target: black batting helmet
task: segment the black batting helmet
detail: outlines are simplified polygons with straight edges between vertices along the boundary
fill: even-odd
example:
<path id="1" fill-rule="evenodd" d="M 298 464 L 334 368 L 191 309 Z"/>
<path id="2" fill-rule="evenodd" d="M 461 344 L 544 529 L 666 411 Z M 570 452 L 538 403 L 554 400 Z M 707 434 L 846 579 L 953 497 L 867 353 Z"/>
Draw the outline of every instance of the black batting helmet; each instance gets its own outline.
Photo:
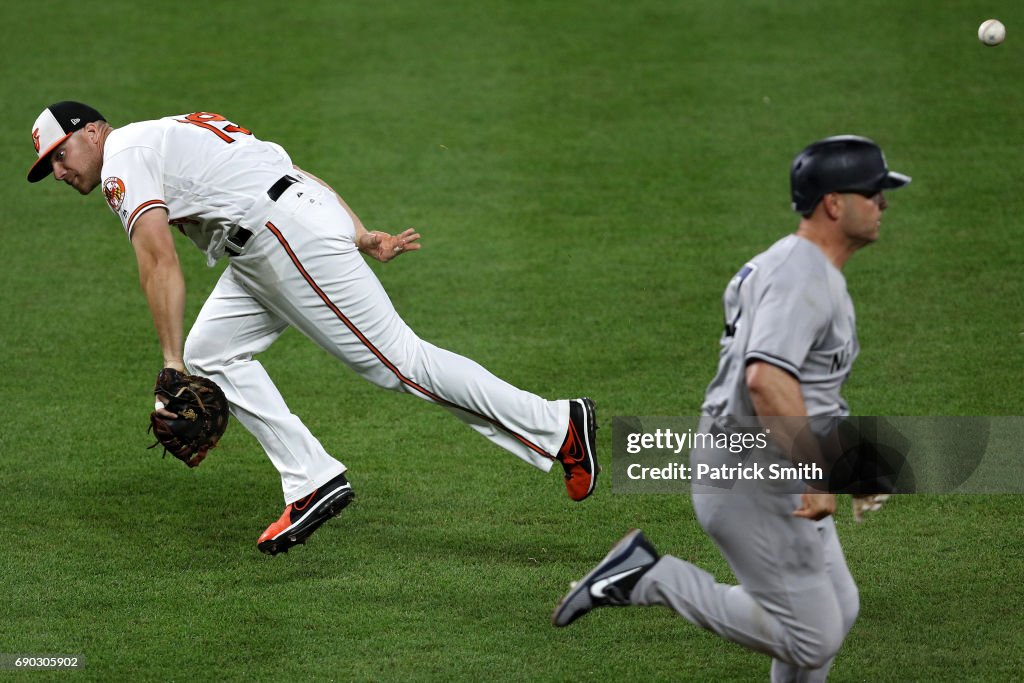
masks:
<path id="1" fill-rule="evenodd" d="M 853 135 L 842 135 L 827 138 L 813 143 L 798 154 L 792 163 L 790 173 L 792 206 L 793 210 L 805 216 L 811 213 L 825 194 L 832 192 L 847 192 L 870 193 L 902 187 L 911 181 L 911 177 L 888 170 L 883 152 L 875 142 L 867 138 Z"/>

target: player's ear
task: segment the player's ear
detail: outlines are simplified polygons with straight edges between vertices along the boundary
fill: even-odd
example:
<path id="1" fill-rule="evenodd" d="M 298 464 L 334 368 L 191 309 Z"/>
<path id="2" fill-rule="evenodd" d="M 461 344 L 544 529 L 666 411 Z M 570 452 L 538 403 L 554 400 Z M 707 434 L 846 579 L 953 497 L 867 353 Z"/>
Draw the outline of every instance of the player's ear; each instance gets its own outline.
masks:
<path id="1" fill-rule="evenodd" d="M 828 193 L 822 197 L 821 203 L 827 216 L 832 220 L 838 219 L 841 209 L 843 198 L 839 193 Z"/>
<path id="2" fill-rule="evenodd" d="M 98 142 L 100 135 L 100 124 L 96 122 L 89 122 L 82 129 L 89 141 L 93 143 Z"/>

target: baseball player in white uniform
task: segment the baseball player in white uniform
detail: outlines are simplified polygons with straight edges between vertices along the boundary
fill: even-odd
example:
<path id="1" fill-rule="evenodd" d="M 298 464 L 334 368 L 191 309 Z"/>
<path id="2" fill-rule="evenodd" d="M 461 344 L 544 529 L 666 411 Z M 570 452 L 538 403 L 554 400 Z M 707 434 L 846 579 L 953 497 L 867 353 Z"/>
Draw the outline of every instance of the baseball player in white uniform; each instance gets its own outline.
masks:
<path id="1" fill-rule="evenodd" d="M 725 322 L 718 373 L 707 389 L 700 432 L 729 431 L 729 424 L 754 416 L 771 423 L 777 459 L 801 461 L 800 417 L 848 416 L 848 407 L 839 392 L 859 351 L 853 307 L 841 269 L 852 253 L 878 239 L 882 212 L 888 207 L 883 191 L 904 186 L 911 178 L 889 171 L 879 146 L 858 136 L 837 136 L 811 144 L 796 157 L 791 168 L 793 208 L 803 216 L 796 233 L 785 237 L 746 264 L 729 283 L 724 296 Z M 596 606 L 665 605 L 693 623 L 750 649 L 772 656 L 771 681 L 823 681 L 859 610 L 858 590 L 843 557 L 832 516 L 836 504 L 834 494 L 815 489 L 765 483 L 726 490 L 693 482 L 693 501 L 697 519 L 730 564 L 739 585 L 717 583 L 712 575 L 687 561 L 659 555 L 640 530 L 633 530 L 563 598 L 553 614 L 553 624 L 564 627 Z M 737 465 L 738 454 L 714 447 L 693 449 L 690 464 Z M 774 421 L 771 416 L 794 416 Z"/>
<path id="2" fill-rule="evenodd" d="M 354 496 L 343 463 L 331 456 L 287 405 L 255 356 L 269 347 L 287 327 L 293 326 L 366 379 L 385 389 L 406 392 L 443 406 L 489 440 L 545 472 L 557 461 L 562 465 L 569 497 L 581 501 L 593 492 L 597 474 L 594 406 L 590 398 L 550 401 L 511 386 L 472 361 L 421 340 L 400 317 L 360 251 L 383 262 L 419 247 L 419 236 L 412 228 L 396 235 L 367 230 L 331 187 L 294 165 L 285 150 L 215 113 L 195 112 L 112 128 L 93 107 L 68 100 L 47 107 L 36 120 L 31 133 L 38 157 L 27 177 L 33 183 L 51 174 L 86 195 L 100 184 L 108 205 L 121 221 L 137 257 L 141 285 L 153 316 L 166 367 L 210 377 L 224 390 L 234 416 L 257 438 L 281 476 L 286 507 L 281 517 L 258 539 L 259 550 L 274 555 L 306 540 L 322 523 L 340 512 Z M 169 226 L 176 227 L 204 252 L 210 265 L 227 256 L 229 263 L 185 339 L 183 333 L 185 286 Z"/>

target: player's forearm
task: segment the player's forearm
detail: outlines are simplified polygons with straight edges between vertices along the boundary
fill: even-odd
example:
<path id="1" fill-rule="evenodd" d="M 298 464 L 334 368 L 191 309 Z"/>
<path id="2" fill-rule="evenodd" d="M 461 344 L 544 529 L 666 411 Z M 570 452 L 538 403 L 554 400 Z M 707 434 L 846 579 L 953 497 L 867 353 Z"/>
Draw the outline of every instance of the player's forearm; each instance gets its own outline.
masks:
<path id="1" fill-rule="evenodd" d="M 799 381 L 781 368 L 762 362 L 756 362 L 747 367 L 746 382 L 753 405 L 761 423 L 784 455 L 795 464 L 817 465 L 827 472 L 828 464 L 823 456 L 820 443 L 811 429 Z M 793 514 L 811 519 L 819 520 L 833 513 L 835 509 L 835 497 L 831 494 L 821 492 L 820 483 L 814 482 L 818 487 L 811 486 L 802 498 L 801 507 Z"/>
<path id="2" fill-rule="evenodd" d="M 806 407 L 798 380 L 787 372 L 773 365 L 756 361 L 748 366 L 746 372 L 746 384 L 754 409 L 762 424 L 785 455 L 794 462 L 815 462 L 820 464 L 820 448 L 808 425 Z"/>
<path id="3" fill-rule="evenodd" d="M 166 258 L 140 268 L 140 283 L 150 309 L 162 351 L 164 367 L 170 367 L 185 371 L 182 357 L 183 341 L 183 319 L 186 289 L 183 276 L 177 259 Z"/>
<path id="4" fill-rule="evenodd" d="M 154 321 L 164 359 L 164 366 L 184 370 L 182 358 L 183 344 L 183 319 L 185 296 L 185 285 L 169 225 L 167 211 L 161 208 L 147 211 L 137 219 L 131 240 L 138 264 L 140 285 L 144 293 Z"/>
<path id="5" fill-rule="evenodd" d="M 326 186 L 334 192 L 339 203 L 349 215 L 353 223 L 355 231 L 355 244 L 358 246 L 362 237 L 368 233 L 368 232 L 357 215 L 351 209 L 343 199 L 333 189 L 328 186 Z"/>
<path id="6" fill-rule="evenodd" d="M 355 234 L 354 241 L 357 247 L 361 244 L 361 240 L 368 232 L 357 215 L 351 209 L 333 187 L 315 175 L 304 170 L 297 166 L 293 166 L 297 171 L 310 178 L 332 192 L 335 196 L 340 204 L 349 215 L 353 223 L 355 230 Z"/>
<path id="7" fill-rule="evenodd" d="M 340 196 L 335 193 L 341 205 L 349 215 L 353 223 L 355 232 L 354 239 L 354 243 L 358 249 L 363 250 L 364 246 L 363 238 L 369 234 L 358 217 L 348 206 Z"/>
<path id="8" fill-rule="evenodd" d="M 760 416 L 807 416 L 806 408 L 798 380 L 787 372 L 773 365 L 762 362 L 753 362 L 746 368 L 746 383 L 756 414 Z"/>

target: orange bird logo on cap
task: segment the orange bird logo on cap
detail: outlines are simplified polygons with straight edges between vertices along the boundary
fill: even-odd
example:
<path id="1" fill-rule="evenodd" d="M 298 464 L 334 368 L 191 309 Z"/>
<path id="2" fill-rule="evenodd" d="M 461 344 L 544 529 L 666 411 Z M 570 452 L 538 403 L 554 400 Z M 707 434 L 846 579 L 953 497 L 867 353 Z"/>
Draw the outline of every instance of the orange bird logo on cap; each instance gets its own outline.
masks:
<path id="1" fill-rule="evenodd" d="M 38 127 L 32 131 L 32 137 L 35 150 L 38 153 L 40 149 L 39 131 Z"/>

